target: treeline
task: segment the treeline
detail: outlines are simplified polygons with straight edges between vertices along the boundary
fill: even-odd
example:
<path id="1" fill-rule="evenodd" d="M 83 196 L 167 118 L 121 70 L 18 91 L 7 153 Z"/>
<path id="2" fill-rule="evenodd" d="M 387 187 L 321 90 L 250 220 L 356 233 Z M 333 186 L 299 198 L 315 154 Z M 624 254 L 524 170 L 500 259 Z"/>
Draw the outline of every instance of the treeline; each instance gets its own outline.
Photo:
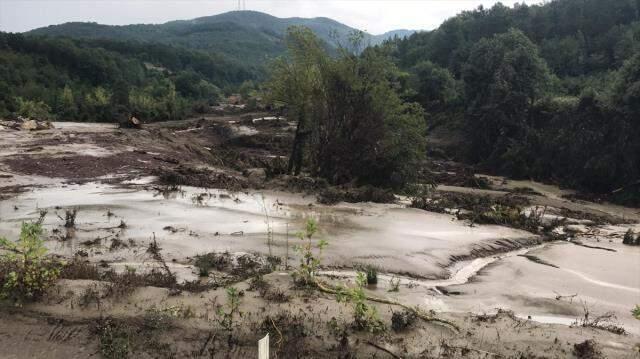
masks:
<path id="1" fill-rule="evenodd" d="M 258 77 L 255 72 L 212 54 L 163 45 L 103 40 L 79 40 L 26 36 L 15 34 L 0 33 L 0 116 L 18 115 L 61 120 L 100 121 L 116 121 L 131 114 L 145 121 L 156 121 L 180 119 L 195 111 L 202 111 L 218 101 L 224 91 L 231 91 L 244 82 Z"/>
<path id="2" fill-rule="evenodd" d="M 457 129 L 464 135 L 461 152 L 466 160 L 486 170 L 509 176 L 549 181 L 603 195 L 623 203 L 640 203 L 640 63 L 640 2 L 633 0 L 558 0 L 542 5 L 529 6 L 517 4 L 512 9 L 499 4 L 489 9 L 481 8 L 463 13 L 448 20 L 437 30 L 415 34 L 404 40 L 397 40 L 384 45 L 392 53 L 398 66 L 409 73 L 407 98 L 419 102 L 427 112 L 427 121 L 430 126 L 446 126 Z"/>

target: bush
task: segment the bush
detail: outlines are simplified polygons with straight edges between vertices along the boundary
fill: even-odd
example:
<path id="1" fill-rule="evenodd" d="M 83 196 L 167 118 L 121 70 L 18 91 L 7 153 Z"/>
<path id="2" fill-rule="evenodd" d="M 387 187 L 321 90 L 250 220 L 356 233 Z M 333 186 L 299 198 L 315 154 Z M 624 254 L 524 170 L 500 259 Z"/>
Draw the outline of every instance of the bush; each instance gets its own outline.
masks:
<path id="1" fill-rule="evenodd" d="M 635 245 L 640 244 L 640 242 L 637 238 L 636 240 L 634 232 L 632 229 L 629 229 L 625 234 L 623 238 L 623 242 L 621 243 L 628 245 Z"/>
<path id="2" fill-rule="evenodd" d="M 46 120 L 51 119 L 50 108 L 47 104 L 42 101 L 24 99 L 19 96 L 16 100 L 18 105 L 18 109 L 17 113 L 22 116 L 32 119 L 41 120 Z"/>
<path id="3" fill-rule="evenodd" d="M 111 359 L 121 359 L 129 357 L 131 347 L 131 343 L 129 329 L 127 326 L 110 318 L 105 318 L 98 321 L 92 331 L 99 336 L 100 344 L 100 351 L 103 357 Z"/>
<path id="4" fill-rule="evenodd" d="M 353 288 L 338 288 L 336 297 L 339 302 L 351 302 L 354 307 L 354 328 L 361 330 L 365 330 L 371 333 L 377 333 L 382 332 L 386 329 L 384 324 L 379 317 L 376 308 L 367 304 L 366 302 L 367 298 L 363 288 L 367 283 L 366 273 L 358 272 L 356 279 L 356 286 Z"/>
<path id="5" fill-rule="evenodd" d="M 229 253 L 227 252 L 220 254 L 212 252 L 205 254 L 196 256 L 195 265 L 199 270 L 199 275 L 204 277 L 208 276 L 211 269 L 215 269 L 220 272 L 231 265 L 231 258 Z"/>
<path id="6" fill-rule="evenodd" d="M 297 270 L 292 274 L 295 284 L 301 286 L 311 286 L 315 284 L 315 276 L 319 266 L 320 267 L 322 251 L 329 244 L 324 240 L 320 240 L 318 244 L 315 246 L 316 250 L 314 254 L 314 247 L 311 240 L 317 229 L 317 222 L 313 219 L 309 219 L 306 224 L 305 231 L 297 233 L 298 238 L 305 243 L 302 245 L 295 246 L 294 250 L 300 255 L 300 264 Z"/>
<path id="7" fill-rule="evenodd" d="M 227 287 L 226 290 L 227 297 L 227 301 L 226 306 L 218 306 L 217 311 L 218 318 L 218 322 L 224 330 L 228 331 L 232 331 L 234 327 L 234 322 L 237 316 L 242 316 L 242 312 L 240 312 L 239 308 L 240 302 L 240 298 L 243 293 L 238 291 L 236 287 Z"/>
<path id="8" fill-rule="evenodd" d="M 356 268 L 357 270 L 365 273 L 366 277 L 366 284 L 370 285 L 377 284 L 378 280 L 378 269 L 379 268 L 374 265 L 368 264 L 364 265 L 357 265 Z"/>
<path id="9" fill-rule="evenodd" d="M 4 238 L 0 238 L 0 249 L 8 252 L 0 256 L 0 277 L 4 283 L 0 289 L 0 298 L 10 300 L 19 305 L 25 302 L 39 299 L 56 281 L 60 274 L 60 267 L 58 263 L 45 258 L 47 250 L 44 246 L 44 242 L 40 239 L 43 231 L 41 224 L 44 217 L 42 215 L 40 220 L 34 223 L 23 223 L 18 241 L 14 243 Z"/>
<path id="10" fill-rule="evenodd" d="M 392 322 L 392 329 L 395 331 L 401 331 L 407 328 L 415 322 L 417 318 L 417 314 L 413 311 L 405 309 L 400 312 L 393 312 L 391 320 Z"/>

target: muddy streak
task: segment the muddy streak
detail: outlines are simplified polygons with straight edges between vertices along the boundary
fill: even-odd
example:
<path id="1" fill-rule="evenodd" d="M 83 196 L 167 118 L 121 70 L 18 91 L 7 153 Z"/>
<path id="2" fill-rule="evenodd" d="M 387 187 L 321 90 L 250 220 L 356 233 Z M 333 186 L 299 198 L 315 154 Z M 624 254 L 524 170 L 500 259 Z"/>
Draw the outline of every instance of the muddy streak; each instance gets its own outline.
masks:
<path id="1" fill-rule="evenodd" d="M 504 254 L 473 259 L 473 260 L 458 262 L 448 267 L 449 277 L 445 279 L 435 279 L 431 280 L 387 274 L 378 273 L 378 279 L 381 284 L 388 285 L 393 280 L 399 280 L 400 286 L 418 286 L 426 288 L 432 288 L 445 287 L 465 284 L 475 276 L 483 269 L 489 265 L 504 258 L 522 255 L 528 253 L 531 249 L 521 249 L 514 251 L 508 252 Z M 321 271 L 319 274 L 323 276 L 352 279 L 357 276 L 357 272 L 352 270 L 335 270 L 331 271 Z M 539 245 L 532 249 L 541 248 L 544 245 Z"/>

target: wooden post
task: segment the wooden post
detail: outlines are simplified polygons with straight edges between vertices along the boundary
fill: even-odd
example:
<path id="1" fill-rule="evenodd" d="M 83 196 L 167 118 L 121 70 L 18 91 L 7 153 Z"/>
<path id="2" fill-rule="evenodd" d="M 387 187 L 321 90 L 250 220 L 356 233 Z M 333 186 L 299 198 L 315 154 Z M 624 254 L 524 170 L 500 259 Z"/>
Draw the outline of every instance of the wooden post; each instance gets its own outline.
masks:
<path id="1" fill-rule="evenodd" d="M 263 339 L 259 340 L 259 344 L 258 342 L 259 348 L 259 355 L 258 359 L 269 359 L 269 334 L 267 334 Z"/>

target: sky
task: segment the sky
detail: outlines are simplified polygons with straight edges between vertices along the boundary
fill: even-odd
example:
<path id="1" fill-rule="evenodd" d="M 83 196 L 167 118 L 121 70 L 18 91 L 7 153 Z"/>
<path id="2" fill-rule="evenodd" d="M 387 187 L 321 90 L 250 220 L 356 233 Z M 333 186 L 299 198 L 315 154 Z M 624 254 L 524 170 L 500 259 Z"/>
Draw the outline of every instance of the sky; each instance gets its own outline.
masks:
<path id="1" fill-rule="evenodd" d="M 183 20 L 217 14 L 238 9 L 238 0 L 48 0 L 0 0 L 0 31 L 13 32 L 24 32 L 35 28 L 72 21 L 87 21 L 113 25 L 148 23 L 162 23 L 173 20 Z M 436 28 L 445 20 L 464 10 L 470 10 L 482 5 L 488 8 L 498 1 L 492 0 L 252 0 L 239 0 L 245 2 L 245 9 L 265 12 L 278 17 L 328 17 L 355 28 L 375 34 L 379 34 L 396 29 L 430 30 Z M 543 0 L 501 0 L 504 5 L 511 6 L 518 1 L 530 4 L 539 3 Z"/>

